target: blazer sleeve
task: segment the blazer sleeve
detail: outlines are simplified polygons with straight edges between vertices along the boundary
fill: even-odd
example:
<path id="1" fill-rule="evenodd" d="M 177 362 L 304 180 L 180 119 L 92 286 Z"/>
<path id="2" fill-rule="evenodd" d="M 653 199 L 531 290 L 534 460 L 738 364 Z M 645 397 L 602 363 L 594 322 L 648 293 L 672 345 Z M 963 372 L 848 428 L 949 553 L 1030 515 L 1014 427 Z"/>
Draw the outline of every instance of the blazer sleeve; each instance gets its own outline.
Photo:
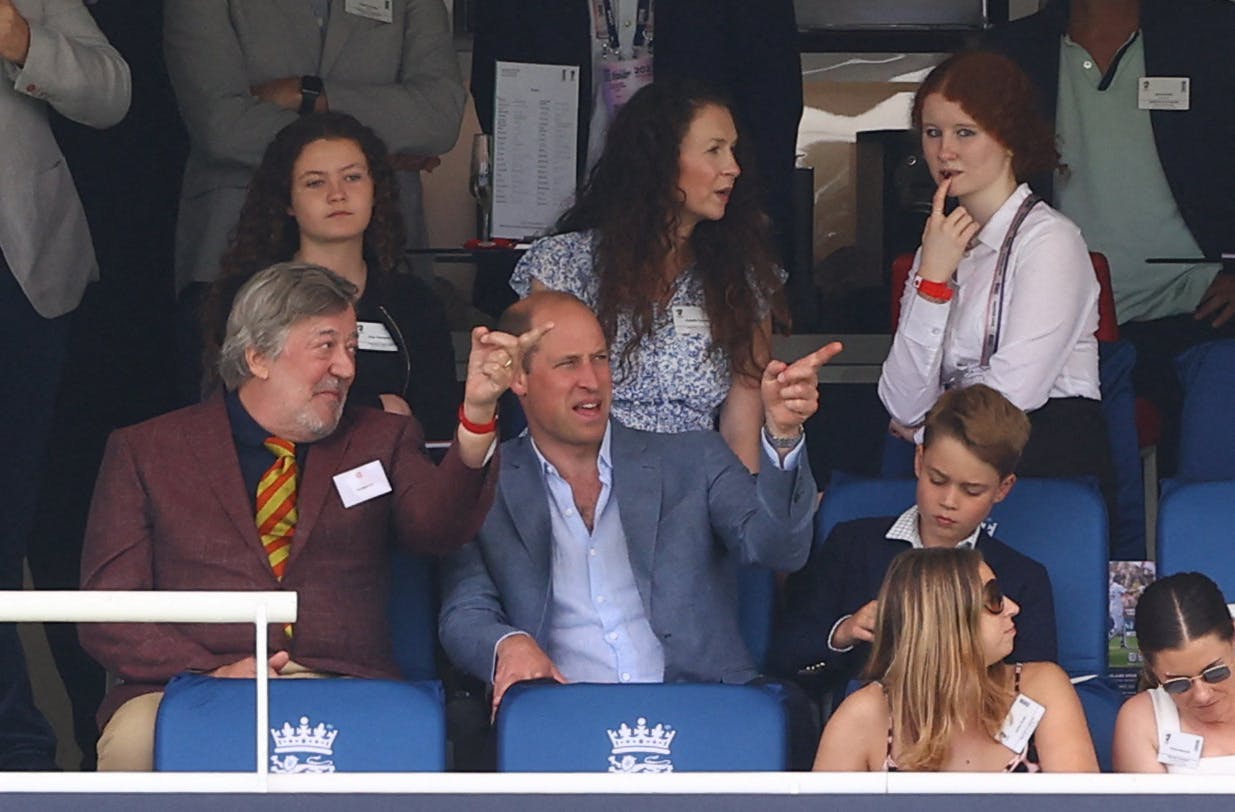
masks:
<path id="1" fill-rule="evenodd" d="M 101 32 L 84 5 L 76 0 L 53 0 L 45 5 L 45 15 L 29 21 L 30 41 L 27 59 L 21 68 L 0 59 L 0 64 L 18 92 L 44 100 L 63 116 L 81 124 L 97 128 L 106 128 L 118 123 L 127 113 L 131 98 L 131 79 L 129 66 Z"/>
<path id="2" fill-rule="evenodd" d="M 868 653 L 868 646 L 860 644 L 845 652 L 835 651 L 828 646 L 829 635 L 840 618 L 855 611 L 873 597 L 878 587 L 877 581 L 872 590 L 859 548 L 874 541 L 861 529 L 870 522 L 843 522 L 834 527 L 824 542 L 813 549 L 806 566 L 786 580 L 784 610 L 775 627 L 771 656 L 774 667 L 784 676 L 792 676 L 804 668 L 821 663 L 827 665 L 826 678 L 839 671 L 855 672 Z M 882 572 L 875 577 L 881 581 Z"/>
<path id="3" fill-rule="evenodd" d="M 398 544 L 415 552 L 440 555 L 455 550 L 473 538 L 483 523 L 493 501 L 499 464 L 496 450 L 485 466 L 479 470 L 468 467 L 459 456 L 457 442 L 453 443 L 440 463 L 435 466 L 424 452 L 423 432 L 415 418 L 405 419 L 393 454 L 391 484 L 395 497 L 391 521 Z"/>
<path id="4" fill-rule="evenodd" d="M 245 71 L 245 55 L 230 20 L 227 0 L 166 0 L 164 11 L 164 57 L 180 111 L 194 147 L 202 151 L 212 163 L 244 167 L 257 167 L 268 143 L 279 130 L 296 119 L 297 113 L 260 100 L 250 94 L 250 81 Z"/>
<path id="5" fill-rule="evenodd" d="M 1012 659 L 1023 662 L 1040 661 L 1058 662 L 1057 630 L 1052 587 L 1047 571 L 1042 565 L 1030 559 L 1026 559 L 1019 568 L 1023 574 L 1023 583 L 1018 594 L 1012 597 L 1020 604 L 1020 612 L 1015 620 L 1017 633 Z"/>
<path id="6" fill-rule="evenodd" d="M 486 543 L 518 544 L 512 527 L 508 538 L 489 538 L 495 533 L 506 536 L 494 527 L 510 527 L 509 522 L 494 516 L 481 532 L 481 539 L 466 545 L 445 559 L 441 568 L 442 606 L 439 616 L 439 638 L 450 660 L 463 670 L 486 683 L 492 682 L 495 649 L 499 641 L 507 635 L 521 630 L 511 625 L 502 604 L 499 591 L 490 574 L 483 550 Z M 495 508 L 495 513 L 504 512 L 503 508 Z"/>
<path id="7" fill-rule="evenodd" d="M 409 153 L 421 155 L 438 155 L 450 151 L 457 139 L 467 98 L 444 4 L 439 0 L 405 0 L 403 45 L 397 81 L 389 83 L 358 82 L 324 75 L 325 92 L 330 108 L 347 112 L 377 131 L 392 153 Z M 349 59 L 363 58 L 350 54 Z"/>
<path id="8" fill-rule="evenodd" d="M 806 453 L 802 453 L 794 470 L 784 471 L 767 459 L 754 478 L 715 432 L 700 432 L 696 435 L 703 443 L 704 470 L 708 472 L 707 495 L 710 520 L 714 531 L 727 548 L 735 552 L 744 563 L 754 563 L 773 570 L 791 572 L 801 568 L 809 555 L 817 490 Z"/>
<path id="9" fill-rule="evenodd" d="M 81 588 L 85 590 L 148 590 L 154 588 L 152 513 L 145 484 L 132 448 L 123 432 L 115 432 L 108 440 L 92 501 L 83 546 Z M 163 683 L 184 670 L 208 671 L 236 660 L 235 655 L 217 655 L 180 632 L 175 624 L 155 623 L 86 623 L 79 625 L 79 636 L 84 649 L 109 671 L 126 682 Z"/>

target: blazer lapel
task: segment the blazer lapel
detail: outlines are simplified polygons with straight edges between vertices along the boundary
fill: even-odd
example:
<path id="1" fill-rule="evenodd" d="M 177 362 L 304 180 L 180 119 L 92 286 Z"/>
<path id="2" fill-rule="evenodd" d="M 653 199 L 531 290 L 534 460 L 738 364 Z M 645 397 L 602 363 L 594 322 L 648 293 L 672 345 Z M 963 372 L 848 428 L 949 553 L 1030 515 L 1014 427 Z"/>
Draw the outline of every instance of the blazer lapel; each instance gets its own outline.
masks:
<path id="1" fill-rule="evenodd" d="M 306 469 L 298 486 L 297 505 L 298 517 L 293 541 L 287 563 L 288 569 L 293 565 L 311 537 L 313 528 L 327 500 L 333 497 L 333 476 L 341 471 L 342 461 L 350 442 L 350 416 L 345 413 L 333 433 L 312 445 L 305 464 Z"/>
<path id="2" fill-rule="evenodd" d="M 374 21 L 346 12 L 344 0 L 335 0 L 331 5 L 321 59 L 320 75 L 324 77 L 329 75 L 334 64 L 343 52 L 348 40 L 354 32 L 372 26 L 394 24 Z"/>
<path id="3" fill-rule="evenodd" d="M 527 434 L 505 445 L 502 450 L 502 468 L 499 491 L 507 513 L 530 562 L 529 576 L 531 580 L 531 587 L 548 602 L 551 582 L 552 531 L 547 494 L 539 461 Z"/>
<path id="4" fill-rule="evenodd" d="M 222 394 L 218 392 L 201 407 L 207 411 L 208 419 L 197 421 L 186 421 L 184 439 L 187 452 L 196 462 L 187 468 L 197 472 L 204 478 L 226 514 L 234 524 L 240 537 L 245 539 L 265 570 L 270 571 L 269 560 L 258 535 L 254 513 L 241 470 Z"/>
<path id="5" fill-rule="evenodd" d="M 651 600 L 653 571 L 662 499 L 662 475 L 659 458 L 655 455 L 646 453 L 646 437 L 625 428 L 615 422 L 611 422 L 611 452 L 614 470 L 613 498 L 617 499 L 621 519 L 627 542 L 629 559 L 648 619 L 652 618 Z"/>

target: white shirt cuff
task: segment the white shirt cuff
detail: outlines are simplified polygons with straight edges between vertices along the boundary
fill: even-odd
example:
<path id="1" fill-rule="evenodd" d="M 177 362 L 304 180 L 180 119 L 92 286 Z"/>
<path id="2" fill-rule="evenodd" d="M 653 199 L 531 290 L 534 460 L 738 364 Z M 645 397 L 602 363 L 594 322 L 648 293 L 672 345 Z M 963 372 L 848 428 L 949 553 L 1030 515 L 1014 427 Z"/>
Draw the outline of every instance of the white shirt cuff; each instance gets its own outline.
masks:
<path id="1" fill-rule="evenodd" d="M 845 653 L 851 651 L 854 647 L 853 645 L 843 648 L 838 648 L 833 645 L 833 638 L 838 626 L 853 615 L 847 614 L 839 618 L 833 625 L 827 637 L 827 646 L 832 652 L 839 653 Z"/>
<path id="2" fill-rule="evenodd" d="M 760 435 L 761 443 L 766 457 L 770 459 L 777 468 L 784 471 L 791 471 L 796 470 L 804 444 L 804 434 L 800 436 L 796 445 L 781 459 L 776 449 L 770 444 L 764 431 L 760 429 Z"/>

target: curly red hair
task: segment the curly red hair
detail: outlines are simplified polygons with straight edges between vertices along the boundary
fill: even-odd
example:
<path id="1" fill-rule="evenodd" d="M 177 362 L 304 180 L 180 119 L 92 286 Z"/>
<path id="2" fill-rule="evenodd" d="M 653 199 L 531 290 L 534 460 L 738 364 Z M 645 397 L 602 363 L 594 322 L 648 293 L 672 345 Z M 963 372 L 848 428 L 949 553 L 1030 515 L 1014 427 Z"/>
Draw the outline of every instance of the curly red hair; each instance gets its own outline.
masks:
<path id="1" fill-rule="evenodd" d="M 923 103 L 929 95 L 936 93 L 957 104 L 980 126 L 1012 152 L 1013 171 L 1020 182 L 1035 174 L 1056 169 L 1060 160 L 1052 127 L 1041 113 L 1035 89 L 1029 77 L 1008 57 L 990 51 L 967 51 L 951 56 L 934 69 L 921 84 L 913 100 L 912 125 L 921 131 Z"/>

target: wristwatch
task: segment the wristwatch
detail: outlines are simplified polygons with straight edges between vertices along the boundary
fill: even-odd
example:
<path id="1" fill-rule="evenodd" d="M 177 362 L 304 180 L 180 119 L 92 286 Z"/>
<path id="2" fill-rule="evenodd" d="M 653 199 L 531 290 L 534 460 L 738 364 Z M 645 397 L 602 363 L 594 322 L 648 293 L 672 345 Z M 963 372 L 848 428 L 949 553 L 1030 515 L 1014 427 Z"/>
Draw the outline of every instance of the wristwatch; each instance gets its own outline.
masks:
<path id="1" fill-rule="evenodd" d="M 797 432 L 791 436 L 782 436 L 774 435 L 765 423 L 763 427 L 763 433 L 766 440 L 773 448 L 781 450 L 786 450 L 794 448 L 801 440 L 804 435 L 804 429 L 800 424 L 797 428 Z"/>
<path id="2" fill-rule="evenodd" d="M 301 101 L 298 111 L 299 115 L 306 115 L 313 112 L 318 98 L 324 91 L 324 86 L 321 78 L 314 75 L 300 76 L 300 85 Z"/>

